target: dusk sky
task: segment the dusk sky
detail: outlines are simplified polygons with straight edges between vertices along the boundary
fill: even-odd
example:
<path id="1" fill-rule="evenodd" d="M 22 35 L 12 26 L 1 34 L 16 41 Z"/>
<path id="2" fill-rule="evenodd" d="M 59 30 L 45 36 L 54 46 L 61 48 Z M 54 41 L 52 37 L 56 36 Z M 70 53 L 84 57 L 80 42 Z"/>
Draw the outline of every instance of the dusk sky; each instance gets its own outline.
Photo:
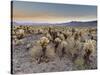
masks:
<path id="1" fill-rule="evenodd" d="M 97 6 L 80 5 L 62 4 L 59 4 L 45 3 L 29 2 L 17 1 L 13 1 L 13 19 L 14 21 L 27 22 L 38 22 L 42 23 L 40 22 L 45 23 L 43 22 L 48 23 L 58 23 L 62 22 L 77 21 L 86 21 L 97 20 Z"/>

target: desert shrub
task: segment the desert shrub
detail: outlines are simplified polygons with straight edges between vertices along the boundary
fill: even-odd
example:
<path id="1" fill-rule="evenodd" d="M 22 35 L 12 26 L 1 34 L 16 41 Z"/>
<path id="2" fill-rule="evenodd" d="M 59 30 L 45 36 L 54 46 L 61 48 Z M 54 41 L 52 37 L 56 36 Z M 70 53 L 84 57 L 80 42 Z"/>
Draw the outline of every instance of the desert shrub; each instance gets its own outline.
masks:
<path id="1" fill-rule="evenodd" d="M 25 44 L 24 39 L 19 39 L 21 40 L 15 39 L 13 42 L 13 44 L 17 46 L 18 45 L 20 45 Z"/>
<path id="2" fill-rule="evenodd" d="M 43 29 L 38 29 L 38 34 L 42 34 L 43 33 Z"/>
<path id="3" fill-rule="evenodd" d="M 75 67 L 80 70 L 86 69 L 85 68 L 84 62 L 85 62 L 83 58 L 82 57 L 78 57 L 74 62 Z"/>

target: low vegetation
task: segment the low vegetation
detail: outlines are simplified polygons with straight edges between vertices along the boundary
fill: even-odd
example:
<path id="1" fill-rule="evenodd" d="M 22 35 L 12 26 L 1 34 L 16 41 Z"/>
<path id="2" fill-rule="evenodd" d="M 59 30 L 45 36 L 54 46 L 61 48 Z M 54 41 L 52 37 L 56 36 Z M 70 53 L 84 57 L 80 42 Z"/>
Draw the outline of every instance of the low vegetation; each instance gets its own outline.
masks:
<path id="1" fill-rule="evenodd" d="M 27 46 L 27 50 L 28 49 L 33 61 L 34 62 L 38 62 L 36 63 L 41 64 L 43 62 L 47 63 L 53 61 L 55 61 L 56 58 L 59 58 L 60 60 L 64 57 L 67 58 L 67 56 L 72 63 L 73 63 L 77 70 L 78 69 L 92 69 L 89 67 L 93 65 L 89 65 L 92 63 L 93 64 L 97 64 L 92 62 L 96 61 L 96 59 L 91 59 L 95 57 L 96 57 L 97 47 L 96 48 L 97 40 L 97 31 L 96 27 L 75 27 L 59 26 L 13 26 L 12 34 L 13 42 L 12 44 L 15 46 L 19 45 L 24 44 L 24 38 L 28 37 L 29 36 L 33 36 L 40 35 L 38 36 L 40 37 L 35 40 L 31 40 Z M 97 67 L 96 65 L 95 68 Z"/>

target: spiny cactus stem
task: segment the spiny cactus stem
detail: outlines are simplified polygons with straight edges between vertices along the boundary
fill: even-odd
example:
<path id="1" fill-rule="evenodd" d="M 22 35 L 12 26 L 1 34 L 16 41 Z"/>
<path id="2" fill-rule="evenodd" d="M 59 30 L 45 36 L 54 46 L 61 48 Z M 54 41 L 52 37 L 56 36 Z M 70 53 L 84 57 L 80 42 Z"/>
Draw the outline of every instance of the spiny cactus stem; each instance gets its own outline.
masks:
<path id="1" fill-rule="evenodd" d="M 62 58 L 65 53 L 65 47 L 63 47 L 62 50 Z"/>
<path id="2" fill-rule="evenodd" d="M 42 46 L 43 56 L 44 57 L 45 57 L 46 47 L 45 45 L 43 48 Z"/>
<path id="3" fill-rule="evenodd" d="M 56 50 L 59 44 L 60 43 L 56 43 L 55 46 L 55 52 L 56 54 Z"/>
<path id="4" fill-rule="evenodd" d="M 86 54 L 84 56 L 85 62 L 87 65 L 90 61 L 89 56 L 90 58 L 91 51 L 90 50 L 86 50 Z"/>

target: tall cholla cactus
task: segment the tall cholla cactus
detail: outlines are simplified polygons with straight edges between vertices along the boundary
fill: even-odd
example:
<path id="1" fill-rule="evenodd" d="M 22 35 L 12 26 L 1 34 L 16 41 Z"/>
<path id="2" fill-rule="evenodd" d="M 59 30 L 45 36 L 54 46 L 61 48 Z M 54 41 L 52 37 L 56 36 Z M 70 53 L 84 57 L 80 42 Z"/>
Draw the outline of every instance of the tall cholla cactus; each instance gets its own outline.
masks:
<path id="1" fill-rule="evenodd" d="M 54 40 L 55 48 L 55 53 L 57 53 L 57 54 L 60 58 L 61 59 L 67 51 L 67 47 L 68 43 L 64 40 L 62 40 L 58 37 Z"/>
<path id="2" fill-rule="evenodd" d="M 70 31 L 68 29 L 66 33 L 68 39 L 69 38 L 71 37 L 73 33 Z"/>
<path id="3" fill-rule="evenodd" d="M 86 40 L 83 47 L 84 53 L 84 58 L 86 63 L 88 63 L 90 60 L 90 56 L 95 52 L 96 48 L 96 42 L 97 41 L 93 40 L 89 39 L 91 40 Z"/>
<path id="4" fill-rule="evenodd" d="M 69 37 L 71 38 L 67 38 L 67 44 L 68 42 L 67 49 L 68 49 L 67 52 L 68 55 L 72 60 L 76 58 L 77 56 L 77 54 L 78 56 L 80 51 L 82 47 L 82 46 L 81 42 L 78 40 L 74 40 L 74 37 Z"/>
<path id="5" fill-rule="evenodd" d="M 37 42 L 41 45 L 42 48 L 43 54 L 44 57 L 45 55 L 46 47 L 50 41 L 49 40 L 47 37 L 44 37 L 40 38 L 41 39 Z"/>
<path id="6" fill-rule="evenodd" d="M 85 42 L 86 39 L 89 39 L 88 32 L 89 31 L 84 30 L 80 30 L 79 33 L 80 37 L 80 41 L 83 42 Z"/>
<path id="7" fill-rule="evenodd" d="M 53 40 L 50 34 L 48 33 L 46 33 L 45 35 L 51 42 Z"/>
<path id="8" fill-rule="evenodd" d="M 58 50 L 58 54 L 61 59 L 64 55 L 64 53 L 65 55 L 68 49 L 67 50 L 68 44 L 65 40 L 64 40 L 65 41 L 61 41 L 61 42 L 58 48 L 60 48 Z"/>
<path id="9" fill-rule="evenodd" d="M 55 59 L 56 55 L 54 45 L 50 44 L 48 44 L 46 48 L 47 48 L 46 51 L 46 57 L 48 61 L 53 61 Z"/>
<path id="10" fill-rule="evenodd" d="M 74 36 L 74 40 L 80 40 L 80 37 L 79 32 L 75 32 Z"/>
<path id="11" fill-rule="evenodd" d="M 55 45 L 55 52 L 56 54 L 56 50 L 58 46 L 61 42 L 61 39 L 60 38 L 56 38 L 54 41 Z"/>
<path id="12" fill-rule="evenodd" d="M 65 40 L 65 38 L 63 34 L 61 32 L 58 36 L 61 40 Z"/>

